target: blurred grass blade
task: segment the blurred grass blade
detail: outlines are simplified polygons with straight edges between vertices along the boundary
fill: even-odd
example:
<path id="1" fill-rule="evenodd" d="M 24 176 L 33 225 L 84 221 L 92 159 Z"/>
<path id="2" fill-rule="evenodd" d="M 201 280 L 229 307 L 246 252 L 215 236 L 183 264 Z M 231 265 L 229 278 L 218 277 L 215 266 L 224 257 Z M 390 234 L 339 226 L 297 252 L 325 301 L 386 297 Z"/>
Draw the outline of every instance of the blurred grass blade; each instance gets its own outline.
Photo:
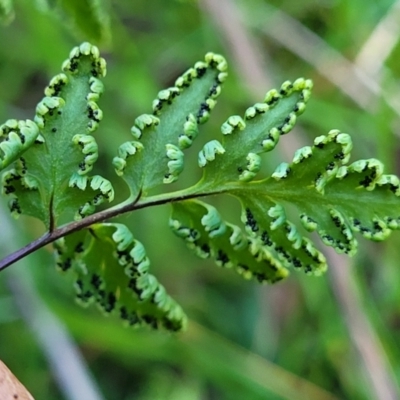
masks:
<path id="1" fill-rule="evenodd" d="M 338 398 L 316 385 L 293 374 L 257 355 L 233 343 L 198 324 L 191 321 L 187 334 L 180 337 L 180 341 L 188 346 L 193 363 L 216 384 L 225 384 L 226 388 L 231 390 L 238 384 L 247 387 L 245 392 L 250 400 L 250 391 L 257 393 L 264 392 L 264 397 L 256 397 L 262 399 L 270 398 L 265 396 L 269 393 L 276 395 L 284 399 L 299 400 L 338 400 Z"/>
<path id="2" fill-rule="evenodd" d="M 227 394 L 227 398 L 260 400 L 278 397 L 283 399 L 296 400 L 339 400 L 338 398 L 314 384 L 295 375 L 251 352 L 191 321 L 186 334 L 167 337 L 157 332 L 122 330 L 118 324 L 105 323 L 104 319 L 93 317 L 79 312 L 75 309 L 63 306 L 52 299 L 52 306 L 62 320 L 66 323 L 70 330 L 79 341 L 89 343 L 93 348 L 102 349 L 106 348 L 116 356 L 119 360 L 136 365 L 144 361 L 166 361 L 178 365 L 186 371 L 195 369 L 199 375 L 209 380 Z"/>
<path id="3" fill-rule="evenodd" d="M 62 8 L 68 15 L 75 28 L 81 32 L 83 36 L 97 43 L 103 43 L 108 44 L 111 40 L 111 33 L 109 15 L 109 11 L 107 7 L 107 0 L 61 0 L 60 2 Z"/>
<path id="4" fill-rule="evenodd" d="M 12 0 L 0 0 L 0 24 L 6 25 L 10 24 L 13 20 L 15 16 L 14 10 L 13 7 Z"/>

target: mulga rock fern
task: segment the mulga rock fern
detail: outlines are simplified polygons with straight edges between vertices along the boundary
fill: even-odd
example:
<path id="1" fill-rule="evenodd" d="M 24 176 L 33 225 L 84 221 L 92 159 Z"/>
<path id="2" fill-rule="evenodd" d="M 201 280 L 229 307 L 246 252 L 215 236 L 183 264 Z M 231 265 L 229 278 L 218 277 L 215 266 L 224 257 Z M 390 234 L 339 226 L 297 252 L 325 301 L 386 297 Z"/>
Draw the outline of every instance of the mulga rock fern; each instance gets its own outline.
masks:
<path id="1" fill-rule="evenodd" d="M 98 156 L 98 146 L 93 135 L 101 123 L 102 112 L 97 103 L 104 89 L 101 79 L 106 75 L 106 63 L 95 46 L 84 43 L 72 50 L 60 73 L 53 78 L 45 89 L 45 98 L 37 105 L 34 121 L 7 120 L 0 128 L 0 166 L 3 170 L 2 191 L 9 199 L 9 207 L 13 216 L 28 215 L 42 220 L 48 232 L 32 244 L 4 258 L 0 265 L 0 270 L 51 241 L 55 249 L 55 263 L 60 272 L 74 274 L 77 299 L 84 306 L 95 302 L 105 314 L 115 313 L 130 326 L 143 326 L 178 331 L 185 327 L 186 317 L 182 309 L 150 272 L 150 261 L 143 246 L 123 224 L 104 222 L 112 217 L 141 208 L 170 203 L 172 208 L 169 226 L 200 258 L 213 258 L 217 265 L 234 270 L 246 279 L 254 279 L 262 283 L 274 283 L 286 277 L 290 268 L 318 276 L 327 269 L 326 259 L 307 232 L 317 232 L 324 243 L 339 252 L 354 255 L 357 249 L 356 233 L 375 241 L 385 240 L 400 224 L 400 182 L 396 176 L 383 174 L 383 165 L 376 159 L 361 160 L 348 164 L 352 147 L 350 135 L 334 130 L 315 139 L 313 145 L 297 150 L 291 163 L 281 163 L 270 176 L 260 177 L 263 154 L 273 150 L 282 135 L 289 133 L 304 110 L 311 94 L 312 82 L 303 78 L 284 82 L 280 89 L 268 91 L 263 101 L 248 108 L 242 116 L 230 116 L 222 126 L 220 135 L 204 145 L 196 160 L 185 160 L 185 153 L 199 134 L 200 126 L 208 121 L 227 75 L 227 63 L 222 56 L 209 53 L 175 81 L 175 86 L 159 92 L 150 112 L 136 118 L 131 129 L 131 140 L 120 145 L 113 160 L 117 180 L 122 178 L 131 190 L 127 201 L 98 212 L 97 207 L 114 199 L 113 184 L 99 175 L 90 175 Z M 206 196 L 219 194 L 233 195 L 240 202 L 242 227 L 223 220 L 216 208 L 202 200 Z M 168 191 L 168 185 L 178 180 L 186 162 L 197 162 L 204 175 L 196 185 L 177 191 Z M 150 195 L 151 188 L 165 187 L 164 194 Z M 294 218 L 288 219 L 288 207 L 297 211 Z"/>

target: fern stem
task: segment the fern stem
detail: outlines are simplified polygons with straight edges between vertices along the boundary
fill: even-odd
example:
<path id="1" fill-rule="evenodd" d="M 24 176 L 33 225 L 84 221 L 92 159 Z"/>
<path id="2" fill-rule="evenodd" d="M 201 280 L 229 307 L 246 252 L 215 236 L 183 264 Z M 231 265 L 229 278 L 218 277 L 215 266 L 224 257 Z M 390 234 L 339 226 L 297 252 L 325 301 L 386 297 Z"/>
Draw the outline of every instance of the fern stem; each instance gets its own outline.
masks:
<path id="1" fill-rule="evenodd" d="M 196 190 L 193 188 L 160 195 L 152 196 L 141 199 L 141 193 L 133 201 L 130 199 L 113 207 L 91 215 L 80 220 L 66 224 L 47 233 L 20 249 L 0 260 L 0 272 L 16 262 L 37 250 L 61 238 L 97 223 L 140 209 L 180 201 L 222 193 L 221 190 L 211 191 L 205 191 L 199 192 L 196 184 Z"/>

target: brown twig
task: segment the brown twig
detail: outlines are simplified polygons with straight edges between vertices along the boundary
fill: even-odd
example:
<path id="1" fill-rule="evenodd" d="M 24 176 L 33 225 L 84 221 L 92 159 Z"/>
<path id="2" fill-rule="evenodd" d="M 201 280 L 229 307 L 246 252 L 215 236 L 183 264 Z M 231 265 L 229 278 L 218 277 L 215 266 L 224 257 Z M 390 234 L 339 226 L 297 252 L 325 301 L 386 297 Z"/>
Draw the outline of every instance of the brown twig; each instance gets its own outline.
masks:
<path id="1" fill-rule="evenodd" d="M 103 222 L 114 217 L 140 209 L 152 206 L 160 205 L 193 198 L 197 198 L 220 193 L 222 191 L 210 192 L 205 191 L 200 193 L 194 192 L 189 188 L 188 190 L 179 191 L 145 198 L 140 201 L 140 195 L 135 199 L 97 213 L 91 215 L 81 220 L 72 222 L 51 231 L 20 249 L 0 260 L 0 272 L 16 262 L 37 250 L 55 241 L 60 238 L 81 230 L 99 222 Z"/>

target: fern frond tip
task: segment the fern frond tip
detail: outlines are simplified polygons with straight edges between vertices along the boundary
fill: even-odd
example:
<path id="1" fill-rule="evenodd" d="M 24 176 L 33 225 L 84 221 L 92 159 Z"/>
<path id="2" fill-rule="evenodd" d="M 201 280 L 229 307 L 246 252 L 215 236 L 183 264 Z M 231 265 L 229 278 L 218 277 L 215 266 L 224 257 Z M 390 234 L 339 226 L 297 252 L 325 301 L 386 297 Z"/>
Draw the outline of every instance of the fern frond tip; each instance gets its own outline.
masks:
<path id="1" fill-rule="evenodd" d="M 35 142 L 39 135 L 39 129 L 36 123 L 30 120 L 22 121 L 18 121 L 14 119 L 10 119 L 0 126 L 0 170 L 8 166 L 14 161 Z"/>
<path id="2" fill-rule="evenodd" d="M 87 42 L 83 42 L 80 46 L 74 47 L 71 51 L 68 59 L 63 62 L 62 66 L 62 70 L 67 73 L 76 74 L 78 71 L 80 60 L 83 57 L 90 57 L 92 61 L 91 64 L 91 71 L 92 76 L 97 77 L 104 77 L 106 74 L 106 61 L 100 55 L 99 49 L 95 46 Z"/>

